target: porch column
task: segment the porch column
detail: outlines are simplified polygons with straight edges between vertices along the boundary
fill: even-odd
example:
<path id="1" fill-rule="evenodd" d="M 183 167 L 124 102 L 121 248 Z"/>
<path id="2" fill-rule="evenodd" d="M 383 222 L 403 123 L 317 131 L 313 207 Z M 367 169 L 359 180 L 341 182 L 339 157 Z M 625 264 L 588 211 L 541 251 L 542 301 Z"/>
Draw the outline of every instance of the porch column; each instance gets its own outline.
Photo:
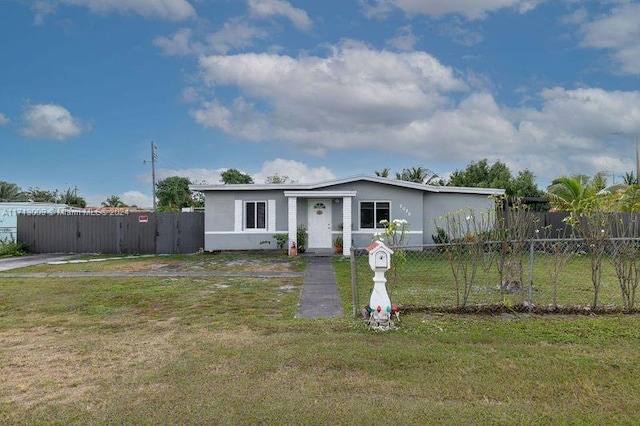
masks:
<path id="1" fill-rule="evenodd" d="M 289 238 L 288 247 L 288 254 L 291 255 L 292 242 L 297 246 L 297 197 L 288 197 L 288 240 Z"/>
<path id="2" fill-rule="evenodd" d="M 346 196 L 343 199 L 343 255 L 349 257 L 351 248 L 352 236 L 352 197 Z"/>

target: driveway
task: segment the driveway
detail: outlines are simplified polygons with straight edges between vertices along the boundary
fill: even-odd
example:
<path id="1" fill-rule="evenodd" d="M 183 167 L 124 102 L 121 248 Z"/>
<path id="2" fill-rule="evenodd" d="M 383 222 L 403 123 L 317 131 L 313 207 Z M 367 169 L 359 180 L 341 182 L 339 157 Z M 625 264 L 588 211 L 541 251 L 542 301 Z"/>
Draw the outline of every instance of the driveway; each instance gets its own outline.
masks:
<path id="1" fill-rule="evenodd" d="M 36 254 L 36 255 L 2 258 L 0 260 L 0 271 L 4 271 L 29 266 L 55 261 L 67 260 L 75 257 L 78 255 L 60 254 Z"/>

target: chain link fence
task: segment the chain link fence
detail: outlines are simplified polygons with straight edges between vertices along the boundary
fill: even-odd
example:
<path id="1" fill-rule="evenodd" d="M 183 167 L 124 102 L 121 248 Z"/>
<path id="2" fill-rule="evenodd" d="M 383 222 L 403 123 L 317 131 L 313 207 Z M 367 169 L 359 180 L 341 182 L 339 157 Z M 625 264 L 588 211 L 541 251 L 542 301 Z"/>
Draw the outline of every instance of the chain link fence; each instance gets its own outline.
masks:
<path id="1" fill-rule="evenodd" d="M 603 312 L 635 312 L 635 294 L 640 278 L 640 238 L 608 238 L 595 234 L 593 238 L 577 239 L 539 239 L 492 241 L 458 241 L 453 243 L 406 247 L 393 247 L 392 267 L 386 274 L 388 291 L 391 301 L 403 311 L 460 312 L 503 312 L 507 311 L 584 313 Z M 354 247 L 351 258 L 353 312 L 356 316 L 368 303 L 373 285 L 373 271 L 369 268 L 367 251 Z"/>

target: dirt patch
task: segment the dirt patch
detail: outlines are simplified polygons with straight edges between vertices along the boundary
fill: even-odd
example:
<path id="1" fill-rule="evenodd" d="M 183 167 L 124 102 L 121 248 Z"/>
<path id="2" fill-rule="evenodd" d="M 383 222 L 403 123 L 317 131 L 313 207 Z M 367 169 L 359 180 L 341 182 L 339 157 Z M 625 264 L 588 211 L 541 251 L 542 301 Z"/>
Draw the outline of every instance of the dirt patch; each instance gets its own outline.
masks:
<path id="1" fill-rule="evenodd" d="M 161 369 L 168 364 L 180 358 L 189 345 L 204 341 L 216 341 L 226 345 L 247 345 L 257 337 L 249 330 L 222 331 L 194 330 L 185 335 L 178 326 L 179 318 L 172 317 L 164 320 L 146 322 L 143 327 L 122 321 L 112 322 L 111 326 L 123 330 L 116 332 L 81 332 L 63 327 L 42 326 L 26 330 L 12 330 L 0 332 L 0 404 L 18 405 L 26 409 L 43 404 L 74 404 L 80 402 L 89 409 L 100 405 L 100 390 L 144 382 L 140 377 Z"/>

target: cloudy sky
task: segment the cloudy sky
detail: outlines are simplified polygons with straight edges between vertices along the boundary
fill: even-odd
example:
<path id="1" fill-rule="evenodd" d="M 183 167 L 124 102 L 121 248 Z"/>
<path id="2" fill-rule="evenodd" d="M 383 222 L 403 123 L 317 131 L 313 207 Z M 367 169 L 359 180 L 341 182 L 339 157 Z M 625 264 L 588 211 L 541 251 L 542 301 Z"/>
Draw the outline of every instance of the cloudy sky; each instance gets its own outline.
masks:
<path id="1" fill-rule="evenodd" d="M 158 146 L 157 176 L 183 175 L 199 182 L 218 183 L 220 171 L 233 167 L 252 175 L 257 182 L 276 173 L 304 182 L 366 174 L 388 167 L 394 172 L 406 167 L 424 166 L 443 176 L 483 158 L 504 161 L 514 173 L 526 168 L 534 172 L 542 189 L 560 174 L 608 172 L 613 180 L 634 169 L 634 141 L 640 134 L 640 2 L 619 0 L 177 0 L 0 0 L 0 178 L 25 188 L 57 189 L 76 188 L 93 205 L 113 194 L 138 205 L 151 206 L 151 140 Z"/>

